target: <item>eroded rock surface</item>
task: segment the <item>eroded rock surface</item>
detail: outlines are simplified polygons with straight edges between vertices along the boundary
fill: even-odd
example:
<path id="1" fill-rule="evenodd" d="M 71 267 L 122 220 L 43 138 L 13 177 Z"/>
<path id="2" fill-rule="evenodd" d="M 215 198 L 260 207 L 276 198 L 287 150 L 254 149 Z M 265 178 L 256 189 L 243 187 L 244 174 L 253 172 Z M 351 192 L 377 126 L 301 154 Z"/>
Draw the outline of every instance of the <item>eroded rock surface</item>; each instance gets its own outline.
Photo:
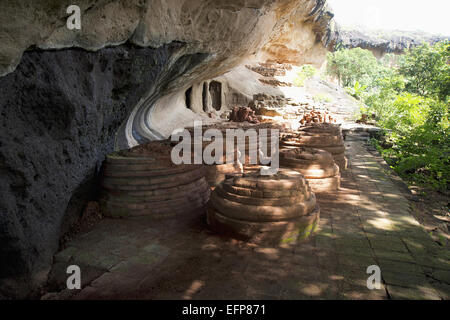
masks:
<path id="1" fill-rule="evenodd" d="M 174 60 L 183 50 L 183 43 L 172 43 L 156 49 L 125 46 L 104 49 L 96 53 L 75 49 L 56 51 L 34 51 L 25 53 L 16 71 L 0 79 L 1 140 L 0 151 L 1 180 L 0 205 L 1 210 L 0 227 L 0 279 L 21 276 L 43 270 L 43 278 L 57 248 L 59 238 L 79 216 L 86 200 L 96 197 L 97 175 L 105 155 L 113 151 L 116 131 L 142 95 L 160 81 L 161 85 L 167 84 L 182 68 L 189 69 L 198 62 L 198 56 L 184 55 Z M 167 75 L 167 70 L 173 70 L 172 78 Z M 2 289 L 9 289 L 9 284 L 1 285 Z M 17 285 L 11 284 L 11 288 L 17 289 Z"/>
<path id="2" fill-rule="evenodd" d="M 182 41 L 190 44 L 190 50 L 197 52 L 215 52 L 218 56 L 215 61 L 228 57 L 228 63 L 216 65 L 218 75 L 234 61 L 239 60 L 246 54 L 253 53 L 262 47 L 271 48 L 270 43 L 280 45 L 288 40 L 287 35 L 294 31 L 296 35 L 289 44 L 289 48 L 297 52 L 305 60 L 311 47 L 322 42 L 328 45 L 331 38 L 328 28 L 332 15 L 327 8 L 325 0 L 232 0 L 228 1 L 178 0 L 123 0 L 107 1 L 81 0 L 76 3 L 81 8 L 82 25 L 80 31 L 66 29 L 66 19 L 70 16 L 65 12 L 71 1 L 59 1 L 49 0 L 41 1 L 25 0 L 23 1 L 1 1 L 0 6 L 0 18 L 1 24 L 0 39 L 3 45 L 0 50 L 0 75 L 11 72 L 17 65 L 23 52 L 32 46 L 47 49 L 57 49 L 71 47 L 78 47 L 90 50 L 98 50 L 109 45 L 117 45 L 130 41 L 141 46 L 159 47 L 172 41 Z M 301 40 L 301 36 L 308 39 L 307 43 L 293 40 Z"/>

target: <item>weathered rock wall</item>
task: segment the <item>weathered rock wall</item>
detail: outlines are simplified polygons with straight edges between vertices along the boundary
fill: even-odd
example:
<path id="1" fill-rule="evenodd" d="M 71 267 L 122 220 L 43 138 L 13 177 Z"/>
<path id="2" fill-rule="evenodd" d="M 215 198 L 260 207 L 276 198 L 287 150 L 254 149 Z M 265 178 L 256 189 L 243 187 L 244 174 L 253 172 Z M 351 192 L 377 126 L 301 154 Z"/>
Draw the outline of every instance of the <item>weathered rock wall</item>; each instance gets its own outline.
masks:
<path id="1" fill-rule="evenodd" d="M 333 19 L 334 15 L 332 11 L 328 6 L 325 0 L 318 0 L 309 2 L 303 6 L 291 11 L 284 22 L 276 25 L 276 32 L 271 33 L 271 39 L 258 54 L 258 60 L 263 61 L 267 60 L 282 63 L 290 63 L 299 65 L 306 64 L 311 64 L 320 67 L 326 58 L 327 51 L 333 48 L 338 37 Z"/>

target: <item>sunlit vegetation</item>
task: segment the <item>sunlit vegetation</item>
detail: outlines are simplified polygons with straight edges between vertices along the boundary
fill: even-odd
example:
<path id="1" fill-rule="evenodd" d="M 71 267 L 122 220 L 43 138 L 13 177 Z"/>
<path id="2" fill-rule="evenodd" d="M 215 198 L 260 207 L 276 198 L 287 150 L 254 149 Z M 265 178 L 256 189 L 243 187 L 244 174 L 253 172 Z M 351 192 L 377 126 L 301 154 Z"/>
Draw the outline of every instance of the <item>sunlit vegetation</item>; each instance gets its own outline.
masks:
<path id="1" fill-rule="evenodd" d="M 361 103 L 361 113 L 376 119 L 376 124 L 385 130 L 385 134 L 374 142 L 386 160 L 397 173 L 411 183 L 426 186 L 445 192 L 449 192 L 450 174 L 449 99 L 450 91 L 450 43 L 446 41 L 433 45 L 425 44 L 409 50 L 399 58 L 389 54 L 378 62 L 370 51 L 359 49 L 344 49 L 329 54 L 327 73 L 337 78 L 342 86 Z"/>
<path id="2" fill-rule="evenodd" d="M 327 102 L 325 103 L 330 103 L 334 100 L 333 99 L 329 94 L 323 93 L 318 93 L 313 96 L 313 100 L 317 102 L 323 102 L 321 103 Z"/>
<path id="3" fill-rule="evenodd" d="M 317 73 L 317 69 L 314 67 L 310 65 L 303 65 L 298 72 L 296 77 L 295 77 L 293 82 L 295 86 L 299 87 L 303 87 L 305 83 L 305 81 L 311 78 Z"/>

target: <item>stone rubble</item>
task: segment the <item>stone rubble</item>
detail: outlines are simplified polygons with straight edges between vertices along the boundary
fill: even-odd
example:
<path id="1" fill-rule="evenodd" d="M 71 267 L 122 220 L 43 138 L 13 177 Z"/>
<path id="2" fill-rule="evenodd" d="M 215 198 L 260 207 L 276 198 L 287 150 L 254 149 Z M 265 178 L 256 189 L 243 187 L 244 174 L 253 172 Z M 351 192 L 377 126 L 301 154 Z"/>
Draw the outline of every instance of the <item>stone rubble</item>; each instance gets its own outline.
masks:
<path id="1" fill-rule="evenodd" d="M 246 65 L 247 68 L 255 72 L 260 74 L 265 77 L 269 77 L 271 78 L 277 76 L 285 76 L 287 71 L 292 69 L 292 65 L 288 64 L 284 64 L 265 62 L 267 63 L 260 63 L 259 62 L 257 66 Z"/>
<path id="2" fill-rule="evenodd" d="M 336 123 L 337 121 L 334 117 L 327 112 L 315 111 L 311 111 L 309 112 L 304 114 L 300 121 L 301 126 L 302 125 L 314 123 Z"/>
<path id="3" fill-rule="evenodd" d="M 250 108 L 246 107 L 242 107 L 236 106 L 237 107 L 233 107 L 229 116 L 229 121 L 236 122 L 246 122 L 246 121 L 250 123 L 258 123 L 259 121 L 256 115 L 255 116 L 255 111 Z"/>

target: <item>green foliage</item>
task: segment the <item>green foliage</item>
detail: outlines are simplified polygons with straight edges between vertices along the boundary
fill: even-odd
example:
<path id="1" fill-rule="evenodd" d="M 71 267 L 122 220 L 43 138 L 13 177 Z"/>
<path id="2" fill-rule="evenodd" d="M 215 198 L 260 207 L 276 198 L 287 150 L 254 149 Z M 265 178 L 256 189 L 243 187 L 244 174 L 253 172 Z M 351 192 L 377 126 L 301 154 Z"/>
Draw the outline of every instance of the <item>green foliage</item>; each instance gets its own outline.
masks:
<path id="1" fill-rule="evenodd" d="M 298 72 L 296 77 L 293 82 L 295 86 L 300 87 L 304 86 L 305 81 L 313 77 L 317 72 L 316 68 L 310 65 L 303 65 L 300 69 L 300 71 Z"/>
<path id="2" fill-rule="evenodd" d="M 411 183 L 423 185 L 442 191 L 448 192 L 450 184 L 450 131 L 449 127 L 450 77 L 450 43 L 446 41 L 432 46 L 425 44 L 408 51 L 402 56 L 387 55 L 373 66 L 368 57 L 370 52 L 356 54 L 350 50 L 342 50 L 329 55 L 329 73 L 339 78 L 349 93 L 362 102 L 361 113 L 375 114 L 378 125 L 386 130 L 384 138 L 376 142 L 377 147 L 387 161 L 398 174 Z M 358 70 L 362 66 L 368 62 L 369 66 Z M 356 65 L 351 65 L 352 60 Z"/>
<path id="3" fill-rule="evenodd" d="M 333 100 L 331 96 L 325 93 L 320 93 L 313 96 L 313 100 L 317 102 L 324 102 L 331 103 Z"/>
<path id="4" fill-rule="evenodd" d="M 380 65 L 384 67 L 391 68 L 397 65 L 399 59 L 398 56 L 392 53 L 387 53 L 389 54 L 385 54 L 379 61 Z"/>
<path id="5" fill-rule="evenodd" d="M 441 100 L 445 100 L 450 93 L 450 41 L 444 41 L 432 46 L 425 44 L 410 50 L 400 60 L 399 73 L 405 77 L 406 81 L 406 90 L 420 95 L 437 95 Z"/>
<path id="6" fill-rule="evenodd" d="M 430 186 L 436 189 L 444 191 L 448 190 L 450 179 L 450 136 L 448 118 L 448 107 L 442 102 L 409 94 L 405 94 L 395 101 L 394 107 L 399 109 L 381 122 L 382 127 L 393 128 L 385 135 L 389 147 L 382 149 L 382 154 L 400 175 L 413 183 Z"/>
<path id="7" fill-rule="evenodd" d="M 367 85 L 362 85 L 357 81 L 356 81 L 353 87 L 354 88 L 348 87 L 346 89 L 347 93 L 359 100 L 361 100 L 363 97 L 366 91 L 367 87 Z"/>
<path id="8" fill-rule="evenodd" d="M 375 57 L 370 51 L 359 48 L 352 49 L 342 49 L 332 53 L 328 53 L 327 74 L 337 77 L 341 85 L 345 87 L 353 86 L 357 80 L 362 85 L 369 85 L 373 79 L 379 72 L 380 67 Z"/>

